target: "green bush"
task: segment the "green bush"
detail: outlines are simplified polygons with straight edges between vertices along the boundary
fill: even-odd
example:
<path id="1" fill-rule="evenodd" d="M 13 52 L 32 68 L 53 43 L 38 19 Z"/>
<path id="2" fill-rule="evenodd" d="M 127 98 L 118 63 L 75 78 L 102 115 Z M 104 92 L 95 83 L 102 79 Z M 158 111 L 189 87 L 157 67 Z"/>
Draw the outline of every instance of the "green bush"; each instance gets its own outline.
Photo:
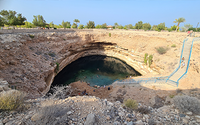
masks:
<path id="1" fill-rule="evenodd" d="M 146 30 L 150 30 L 151 29 L 151 25 L 149 23 L 145 23 L 143 24 L 143 28 L 146 32 Z"/>
<path id="2" fill-rule="evenodd" d="M 150 55 L 148 59 L 149 59 L 148 63 L 149 61 L 149 67 L 150 67 L 153 61 L 153 55 Z"/>
<path id="3" fill-rule="evenodd" d="M 111 33 L 109 33 L 109 37 L 111 37 Z"/>
<path id="4" fill-rule="evenodd" d="M 8 90 L 10 91 L 5 91 L 0 94 L 0 110 L 4 111 L 9 110 L 14 110 L 23 105 L 25 96 L 26 96 L 25 94 L 17 90 Z"/>
<path id="5" fill-rule="evenodd" d="M 165 23 L 161 23 L 157 25 L 157 29 L 156 30 L 160 32 L 161 30 L 165 30 Z"/>
<path id="6" fill-rule="evenodd" d="M 169 33 L 170 32 L 173 30 L 170 28 L 167 29 Z"/>
<path id="7" fill-rule="evenodd" d="M 158 47 L 160 48 L 156 48 L 157 52 L 160 54 L 165 54 L 168 50 L 168 48 L 166 47 Z"/>
<path id="8" fill-rule="evenodd" d="M 145 53 L 144 60 L 144 62 L 147 66 L 148 54 L 149 53 Z"/>
<path id="9" fill-rule="evenodd" d="M 173 48 L 175 48 L 177 46 L 174 44 L 170 46 Z"/>
<path id="10" fill-rule="evenodd" d="M 195 33 L 196 32 L 196 28 L 190 28 L 186 31 L 191 31 L 192 29 Z"/>
<path id="11" fill-rule="evenodd" d="M 80 24 L 78 28 L 79 29 L 84 29 L 84 25 L 82 24 Z"/>
<path id="12" fill-rule="evenodd" d="M 137 109 L 138 107 L 138 103 L 136 101 L 131 99 L 127 99 L 124 103 L 126 107 L 130 108 L 131 109 Z"/>

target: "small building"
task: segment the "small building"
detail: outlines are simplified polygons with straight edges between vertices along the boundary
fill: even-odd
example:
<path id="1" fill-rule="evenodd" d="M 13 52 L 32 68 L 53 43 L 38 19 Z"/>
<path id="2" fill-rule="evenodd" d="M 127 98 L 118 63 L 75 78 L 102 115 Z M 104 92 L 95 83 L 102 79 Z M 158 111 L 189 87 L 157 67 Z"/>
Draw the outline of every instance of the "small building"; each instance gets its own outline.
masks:
<path id="1" fill-rule="evenodd" d="M 113 29 L 113 26 L 109 25 L 108 24 L 107 29 Z"/>

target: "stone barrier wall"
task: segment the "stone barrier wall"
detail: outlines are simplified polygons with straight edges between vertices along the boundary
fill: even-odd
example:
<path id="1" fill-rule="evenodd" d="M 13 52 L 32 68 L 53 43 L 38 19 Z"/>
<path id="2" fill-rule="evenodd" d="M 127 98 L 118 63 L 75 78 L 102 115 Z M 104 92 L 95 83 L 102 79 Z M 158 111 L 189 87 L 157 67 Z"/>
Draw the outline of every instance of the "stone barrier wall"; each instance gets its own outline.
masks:
<path id="1" fill-rule="evenodd" d="M 0 34 L 6 34 L 21 33 L 31 33 L 46 32 L 74 32 L 80 30 L 80 29 L 0 29 Z M 90 29 L 82 29 L 84 30 L 81 29 L 81 31 L 94 31 Z"/>

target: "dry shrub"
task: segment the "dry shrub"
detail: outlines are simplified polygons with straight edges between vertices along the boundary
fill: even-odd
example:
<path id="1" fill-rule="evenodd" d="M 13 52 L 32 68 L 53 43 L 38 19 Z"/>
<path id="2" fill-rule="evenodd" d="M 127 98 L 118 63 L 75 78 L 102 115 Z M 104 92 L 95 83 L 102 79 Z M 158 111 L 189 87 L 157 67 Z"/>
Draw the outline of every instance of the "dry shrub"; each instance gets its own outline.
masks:
<path id="1" fill-rule="evenodd" d="M 124 101 L 125 106 L 131 109 L 137 109 L 138 107 L 138 102 L 137 104 L 136 100 L 128 99 Z"/>
<path id="2" fill-rule="evenodd" d="M 151 118 L 148 120 L 148 124 L 151 125 L 157 125 L 155 121 Z"/>
<path id="3" fill-rule="evenodd" d="M 156 49 L 159 54 L 165 54 L 169 49 L 166 47 L 159 47 L 157 48 Z"/>
<path id="4" fill-rule="evenodd" d="M 24 102 L 24 97 L 25 99 L 26 94 L 17 90 L 8 90 L 10 91 L 5 91 L 1 93 L 0 94 L 0 110 L 4 110 L 2 111 L 9 110 L 14 110 L 22 106 Z"/>
<path id="5" fill-rule="evenodd" d="M 196 114 L 200 114 L 200 100 L 196 99 L 198 98 L 188 96 L 186 95 L 182 96 L 175 96 L 173 101 L 176 107 L 177 108 L 182 112 L 186 112 L 190 111 Z"/>
<path id="6" fill-rule="evenodd" d="M 35 125 L 45 125 L 60 124 L 60 125 L 62 124 L 66 124 L 68 122 L 67 113 L 69 110 L 69 108 L 67 107 L 65 107 L 64 103 L 57 103 L 58 100 L 52 99 L 48 99 L 42 102 L 41 103 L 41 109 L 37 110 L 37 115 L 40 116 L 35 122 L 31 121 L 30 122 Z M 55 119 L 59 117 L 61 119 Z"/>
<path id="7" fill-rule="evenodd" d="M 149 114 L 150 113 L 150 109 L 149 109 L 146 107 L 141 107 L 136 110 L 142 114 Z"/>
<path id="8" fill-rule="evenodd" d="M 50 91 L 52 92 L 48 94 L 49 98 L 54 99 L 64 99 L 70 96 L 73 91 L 71 88 L 71 86 L 54 86 L 53 89 L 52 87 Z"/>

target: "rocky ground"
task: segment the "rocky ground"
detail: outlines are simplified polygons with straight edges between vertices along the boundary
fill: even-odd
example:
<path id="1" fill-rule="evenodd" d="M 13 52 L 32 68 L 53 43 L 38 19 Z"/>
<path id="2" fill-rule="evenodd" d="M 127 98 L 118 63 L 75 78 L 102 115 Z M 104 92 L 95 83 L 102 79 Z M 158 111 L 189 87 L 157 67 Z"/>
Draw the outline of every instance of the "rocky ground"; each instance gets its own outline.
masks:
<path id="1" fill-rule="evenodd" d="M 173 103 L 174 96 L 179 95 L 188 95 L 200 99 L 200 84 L 199 75 L 200 61 L 199 50 L 200 43 L 198 41 L 194 43 L 189 70 L 187 76 L 180 81 L 179 87 L 172 90 L 167 90 L 167 88 L 159 88 L 159 86 L 151 86 L 147 87 L 137 86 L 109 86 L 112 90 L 107 90 L 108 86 L 101 88 L 94 88 L 89 86 L 85 83 L 77 82 L 71 84 L 71 90 L 69 96 L 74 96 L 60 99 L 55 98 L 53 99 L 44 97 L 42 98 L 26 100 L 26 106 L 22 111 L 0 112 L 0 125 L 4 125 L 43 124 L 87 124 L 85 125 L 94 124 L 120 124 L 126 124 L 130 125 L 135 124 L 147 124 L 151 125 L 156 124 L 170 124 L 184 125 L 182 124 L 196 125 L 200 124 L 200 116 L 190 111 L 184 112 L 178 110 Z M 158 32 L 126 31 L 117 31 L 96 30 L 92 31 L 81 31 L 59 32 L 22 33 L 16 34 L 0 34 L 0 92 L 9 90 L 8 86 L 27 92 L 30 98 L 36 98 L 46 94 L 51 85 L 48 78 L 51 73 L 57 68 L 55 62 L 64 59 L 68 51 L 66 51 L 91 42 L 111 42 L 132 51 L 143 58 L 144 53 L 153 54 L 153 66 L 150 68 L 156 67 L 160 74 L 157 76 L 162 76 L 169 75 L 177 66 L 180 54 L 182 43 L 187 34 L 183 33 Z M 137 101 L 139 110 L 132 110 L 123 106 L 123 104 L 126 99 L 132 99 Z M 156 48 L 161 46 L 170 48 L 165 54 L 161 55 L 157 53 Z M 88 96 L 79 96 L 86 89 Z M 151 77 L 156 75 L 148 74 L 141 77 Z M 177 47 L 171 47 L 174 43 Z M 109 37 L 109 33 L 111 33 L 111 37 Z M 196 34 L 196 36 L 200 36 L 200 34 Z"/>
<path id="2" fill-rule="evenodd" d="M 76 96 L 74 97 L 69 97 L 65 99 L 61 99 L 57 100 L 40 98 L 33 100 L 27 100 L 26 102 L 29 106 L 26 111 L 16 112 L 18 111 L 5 112 L 1 112 L 0 119 L 0 125 L 34 125 L 32 124 L 39 125 L 98 125 L 164 125 L 162 124 L 171 125 L 196 125 L 200 124 L 200 116 L 190 112 L 181 113 L 177 108 L 176 109 L 173 103 L 167 104 L 168 105 L 158 106 L 157 108 L 149 106 L 142 105 L 140 102 L 138 105 L 138 109 L 133 110 L 125 107 L 120 101 L 112 102 L 107 101 L 107 99 L 101 99 L 97 97 L 91 96 Z M 156 102 L 159 103 L 159 101 Z"/>

